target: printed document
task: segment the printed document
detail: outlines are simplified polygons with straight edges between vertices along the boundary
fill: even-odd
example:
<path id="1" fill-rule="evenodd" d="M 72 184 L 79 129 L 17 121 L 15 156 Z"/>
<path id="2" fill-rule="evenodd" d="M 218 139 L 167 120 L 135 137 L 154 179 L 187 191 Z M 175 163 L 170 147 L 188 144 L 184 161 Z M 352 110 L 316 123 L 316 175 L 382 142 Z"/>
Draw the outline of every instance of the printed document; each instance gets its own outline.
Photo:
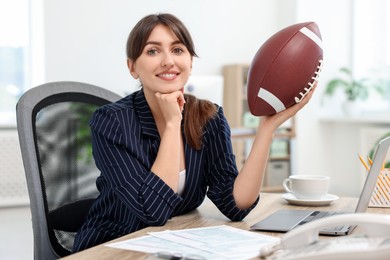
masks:
<path id="1" fill-rule="evenodd" d="M 218 226 L 177 230 L 169 230 L 158 232 L 150 232 L 149 235 L 114 243 L 106 245 L 110 247 L 151 253 L 168 252 L 173 254 L 178 253 L 184 256 L 189 255 L 194 255 L 201 256 L 207 259 L 249 259 L 258 256 L 260 251 L 261 247 L 279 242 L 279 238 L 261 234 L 252 231 L 248 231 L 224 225 Z"/>

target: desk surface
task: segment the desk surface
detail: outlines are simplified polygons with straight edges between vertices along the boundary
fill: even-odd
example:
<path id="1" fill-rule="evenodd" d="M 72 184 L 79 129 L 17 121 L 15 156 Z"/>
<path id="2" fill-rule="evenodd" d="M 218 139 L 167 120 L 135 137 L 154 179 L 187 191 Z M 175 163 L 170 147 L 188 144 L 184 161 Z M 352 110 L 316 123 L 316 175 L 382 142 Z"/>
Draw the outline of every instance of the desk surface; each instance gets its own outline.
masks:
<path id="1" fill-rule="evenodd" d="M 357 198 L 341 198 L 333 203 L 329 206 L 315 207 L 291 206 L 280 196 L 282 194 L 262 193 L 260 202 L 244 220 L 240 222 L 231 222 L 224 216 L 219 211 L 208 199 L 196 210 L 188 214 L 172 218 L 164 226 L 150 227 L 143 229 L 109 242 L 108 243 L 116 242 L 145 235 L 151 231 L 175 230 L 180 229 L 221 225 L 227 225 L 246 230 L 249 230 L 250 226 L 274 212 L 282 208 L 291 209 L 308 209 L 333 210 L 337 210 L 349 212 L 354 212 L 357 201 Z M 139 252 L 117 249 L 105 246 L 103 244 L 64 258 L 68 260 L 75 259 L 95 259 L 145 259 L 146 254 Z M 366 212 L 384 214 L 390 214 L 390 208 L 369 208 Z M 283 233 L 260 232 L 260 233 L 280 237 Z"/>

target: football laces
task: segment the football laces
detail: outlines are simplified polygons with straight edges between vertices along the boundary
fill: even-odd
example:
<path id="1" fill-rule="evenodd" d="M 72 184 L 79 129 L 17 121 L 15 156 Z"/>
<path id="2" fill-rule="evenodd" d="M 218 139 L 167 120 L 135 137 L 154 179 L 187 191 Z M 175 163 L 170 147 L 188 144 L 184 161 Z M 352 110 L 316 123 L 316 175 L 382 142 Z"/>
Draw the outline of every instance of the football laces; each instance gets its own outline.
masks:
<path id="1" fill-rule="evenodd" d="M 323 64 L 323 60 L 319 60 L 319 64 L 316 71 L 314 71 L 314 76 L 312 77 L 312 81 L 308 83 L 308 86 L 310 87 L 305 87 L 304 90 L 304 92 L 299 92 L 299 96 L 297 97 L 295 97 L 295 102 L 298 103 L 302 101 L 304 97 L 308 94 L 318 80 L 322 69 Z"/>

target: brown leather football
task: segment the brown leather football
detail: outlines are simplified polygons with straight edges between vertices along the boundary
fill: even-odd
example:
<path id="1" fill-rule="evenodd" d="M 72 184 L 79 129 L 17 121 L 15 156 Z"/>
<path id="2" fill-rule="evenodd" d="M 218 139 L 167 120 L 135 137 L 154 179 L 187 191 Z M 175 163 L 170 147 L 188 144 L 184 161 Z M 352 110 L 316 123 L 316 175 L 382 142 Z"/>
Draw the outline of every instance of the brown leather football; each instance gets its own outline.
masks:
<path id="1" fill-rule="evenodd" d="M 318 79 L 322 64 L 323 57 L 322 40 L 318 25 L 314 22 L 305 22 L 292 25 L 279 31 L 272 36 L 259 48 L 250 65 L 248 74 L 247 89 L 247 100 L 250 112 L 256 116 L 272 115 L 284 110 L 301 101 L 304 96 L 308 93 Z"/>

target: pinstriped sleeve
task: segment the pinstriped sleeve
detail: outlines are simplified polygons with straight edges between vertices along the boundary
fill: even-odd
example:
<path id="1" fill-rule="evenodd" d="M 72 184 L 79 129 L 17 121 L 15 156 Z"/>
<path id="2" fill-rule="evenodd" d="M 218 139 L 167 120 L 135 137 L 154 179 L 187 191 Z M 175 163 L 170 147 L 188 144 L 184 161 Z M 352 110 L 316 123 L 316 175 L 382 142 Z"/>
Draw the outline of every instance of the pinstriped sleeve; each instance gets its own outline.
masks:
<path id="1" fill-rule="evenodd" d="M 208 162 L 209 171 L 208 178 L 209 185 L 208 196 L 223 214 L 230 219 L 234 221 L 240 221 L 258 204 L 259 197 L 250 208 L 243 210 L 239 209 L 236 204 L 233 195 L 233 185 L 238 173 L 231 142 L 231 135 L 230 128 L 221 108 L 220 106 L 215 119 L 211 120 L 206 131 L 209 138 L 206 142 L 207 144 L 209 161 Z"/>
<path id="2" fill-rule="evenodd" d="M 95 160 L 97 167 L 101 170 L 102 174 L 98 181 L 98 186 L 102 194 L 113 192 L 115 196 L 106 196 L 114 199 L 118 199 L 127 207 L 139 218 L 146 223 L 150 225 L 163 225 L 171 216 L 173 211 L 177 205 L 182 199 L 167 185 L 157 176 L 150 172 L 148 161 L 145 154 L 140 145 L 139 124 L 133 122 L 136 120 L 130 110 L 112 113 L 106 108 L 104 109 L 99 109 L 94 115 L 91 121 L 93 151 Z"/>

